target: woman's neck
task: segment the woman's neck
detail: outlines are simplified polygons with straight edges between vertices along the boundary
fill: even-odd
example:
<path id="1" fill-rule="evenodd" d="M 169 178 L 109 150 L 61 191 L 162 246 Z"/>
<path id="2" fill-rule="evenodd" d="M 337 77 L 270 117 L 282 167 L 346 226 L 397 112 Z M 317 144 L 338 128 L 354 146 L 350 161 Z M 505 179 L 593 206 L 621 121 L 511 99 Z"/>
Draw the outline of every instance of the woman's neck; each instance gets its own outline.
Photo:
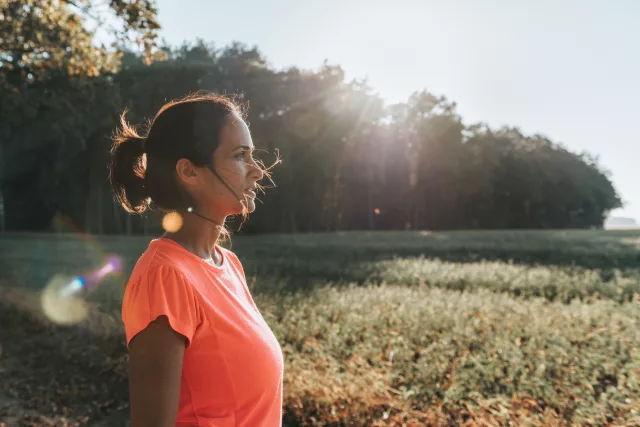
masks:
<path id="1" fill-rule="evenodd" d="M 185 212 L 182 216 L 183 222 L 182 227 L 177 231 L 173 233 L 168 232 L 163 236 L 173 240 L 182 245 L 185 249 L 199 257 L 207 260 L 211 260 L 216 264 L 220 264 L 221 260 L 221 255 L 215 250 L 226 218 L 224 218 L 219 222 L 214 219 L 200 216 L 192 212 Z"/>

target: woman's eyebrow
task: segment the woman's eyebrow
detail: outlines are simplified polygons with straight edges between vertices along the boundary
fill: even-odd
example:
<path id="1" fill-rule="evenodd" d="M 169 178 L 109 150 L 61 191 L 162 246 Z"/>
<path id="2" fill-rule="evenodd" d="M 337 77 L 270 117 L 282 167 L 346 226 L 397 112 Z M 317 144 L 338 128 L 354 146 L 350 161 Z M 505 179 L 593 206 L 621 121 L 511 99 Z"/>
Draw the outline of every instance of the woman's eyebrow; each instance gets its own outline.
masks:
<path id="1" fill-rule="evenodd" d="M 254 149 L 255 148 L 245 145 L 240 145 L 233 149 L 232 152 L 239 151 L 237 150 L 241 149 L 249 151 L 253 151 Z"/>

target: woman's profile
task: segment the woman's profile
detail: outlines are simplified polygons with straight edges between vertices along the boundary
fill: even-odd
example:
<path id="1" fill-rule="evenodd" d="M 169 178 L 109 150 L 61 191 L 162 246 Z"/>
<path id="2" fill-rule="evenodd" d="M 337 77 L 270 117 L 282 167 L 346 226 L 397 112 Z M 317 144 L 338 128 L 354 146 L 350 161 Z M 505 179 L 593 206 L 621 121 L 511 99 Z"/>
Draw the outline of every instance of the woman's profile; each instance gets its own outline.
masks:
<path id="1" fill-rule="evenodd" d="M 240 108 L 230 99 L 210 94 L 201 94 L 171 102 L 162 107 L 141 135 L 122 118 L 122 124 L 114 138 L 109 177 L 117 199 L 128 212 L 141 214 L 153 204 L 163 211 L 178 213 L 184 221 L 181 228 L 152 241 L 136 264 L 126 287 L 122 308 L 129 358 L 131 427 L 160 426 L 280 426 L 282 417 L 283 356 L 279 344 L 257 308 L 247 286 L 242 265 L 235 254 L 218 244 L 226 232 L 224 225 L 227 217 L 239 214 L 246 215 L 254 210 L 256 193 L 265 172 L 252 156 L 254 148 L 250 133 Z"/>

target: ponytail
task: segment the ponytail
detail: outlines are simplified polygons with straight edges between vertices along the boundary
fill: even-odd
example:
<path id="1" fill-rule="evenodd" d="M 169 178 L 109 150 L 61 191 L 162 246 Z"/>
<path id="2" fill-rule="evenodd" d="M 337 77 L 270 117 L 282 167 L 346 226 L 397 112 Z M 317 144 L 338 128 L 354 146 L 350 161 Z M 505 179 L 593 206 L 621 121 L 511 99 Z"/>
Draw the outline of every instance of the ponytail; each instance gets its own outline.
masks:
<path id="1" fill-rule="evenodd" d="M 141 214 L 149 208 L 150 197 L 145 186 L 146 160 L 145 149 L 145 138 L 139 135 L 135 127 L 127 123 L 125 119 L 126 109 L 121 116 L 121 126 L 113 137 L 113 144 L 111 150 L 112 158 L 109 170 L 109 179 L 114 191 L 115 196 L 118 201 L 127 212 Z"/>

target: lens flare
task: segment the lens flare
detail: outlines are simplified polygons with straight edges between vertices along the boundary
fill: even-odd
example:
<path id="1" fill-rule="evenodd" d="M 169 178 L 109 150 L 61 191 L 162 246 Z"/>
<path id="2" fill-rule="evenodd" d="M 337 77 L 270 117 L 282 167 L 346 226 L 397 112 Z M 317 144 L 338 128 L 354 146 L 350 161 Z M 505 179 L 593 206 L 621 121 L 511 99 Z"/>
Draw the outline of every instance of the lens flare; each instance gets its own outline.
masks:
<path id="1" fill-rule="evenodd" d="M 94 290 L 104 279 L 107 275 L 112 274 L 119 273 L 122 266 L 122 260 L 116 256 L 112 255 L 107 258 L 104 266 L 72 279 L 61 288 L 60 293 L 62 297 L 74 296 L 83 290 L 90 291 Z"/>
<path id="2" fill-rule="evenodd" d="M 175 212 L 169 212 L 163 217 L 162 224 L 163 228 L 168 232 L 174 233 L 180 230 L 183 224 L 183 218 L 179 213 Z"/>
<path id="3" fill-rule="evenodd" d="M 88 304 L 82 299 L 83 294 L 93 291 L 104 279 L 107 275 L 119 273 L 122 267 L 122 262 L 119 257 L 112 255 L 106 259 L 105 263 L 101 267 L 80 276 L 72 277 L 61 275 L 55 275 L 46 285 L 41 294 L 41 304 L 44 314 L 52 321 L 59 324 L 72 324 L 77 323 L 85 319 L 88 314 Z"/>
<path id="4" fill-rule="evenodd" d="M 85 285 L 86 281 L 81 277 L 76 277 L 66 284 L 62 288 L 58 294 L 62 297 L 70 297 L 79 292 Z"/>
<path id="5" fill-rule="evenodd" d="M 89 312 L 88 305 L 83 299 L 76 296 L 69 290 L 74 289 L 82 288 L 82 281 L 79 277 L 73 278 L 61 275 L 55 275 L 44 288 L 41 295 L 41 304 L 43 312 L 51 321 L 58 324 L 67 325 L 78 323 L 86 318 Z"/>
<path id="6" fill-rule="evenodd" d="M 92 279 L 95 281 L 101 281 L 107 275 L 112 273 L 116 273 L 120 272 L 122 265 L 121 259 L 116 256 L 112 255 L 113 256 L 109 256 L 103 267 L 95 271 L 92 275 Z"/>

